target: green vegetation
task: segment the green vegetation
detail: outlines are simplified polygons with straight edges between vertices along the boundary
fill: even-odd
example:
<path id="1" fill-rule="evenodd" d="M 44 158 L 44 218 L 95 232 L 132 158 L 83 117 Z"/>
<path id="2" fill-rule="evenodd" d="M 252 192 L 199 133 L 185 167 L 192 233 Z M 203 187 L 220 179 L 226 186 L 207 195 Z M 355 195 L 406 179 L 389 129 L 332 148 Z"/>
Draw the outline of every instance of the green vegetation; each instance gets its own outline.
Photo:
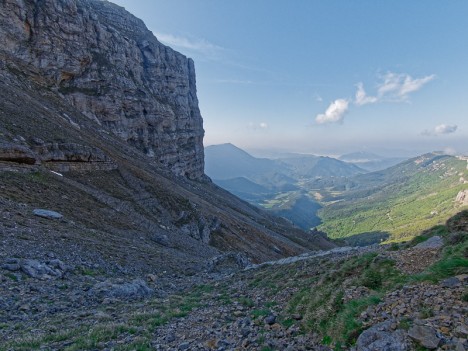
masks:
<path id="1" fill-rule="evenodd" d="M 454 202 L 458 192 L 468 188 L 459 178 L 468 179 L 467 161 L 450 156 L 430 154 L 414 159 L 393 167 L 385 171 L 362 175 L 353 179 L 354 185 L 344 186 L 344 190 L 328 196 L 324 199 L 326 206 L 318 212 L 324 223 L 318 228 L 324 231 L 332 238 L 341 238 L 363 233 L 367 233 L 376 231 L 389 233 L 390 237 L 387 242 L 407 241 L 423 230 L 442 223 L 461 209 L 461 205 Z"/>
<path id="2" fill-rule="evenodd" d="M 14 281 L 18 281 L 18 277 L 14 274 L 10 272 L 8 272 L 4 275 L 8 278 Z"/>
<path id="3" fill-rule="evenodd" d="M 393 260 L 383 259 L 375 254 L 366 254 L 361 256 L 354 257 L 344 262 L 337 262 L 327 274 L 316 284 L 302 288 L 299 292 L 294 295 L 290 301 L 288 311 L 292 313 L 301 313 L 304 317 L 304 328 L 306 332 L 319 331 L 325 338 L 331 342 L 351 343 L 361 331 L 361 326 L 356 318 L 368 305 L 379 303 L 382 293 L 402 280 L 401 274 L 395 269 Z M 369 296 L 364 298 L 351 300 L 344 303 L 344 289 L 346 285 L 353 286 L 367 286 L 375 291 Z"/>
<path id="4" fill-rule="evenodd" d="M 283 217 L 288 219 L 300 227 L 306 230 L 317 226 L 321 223 L 320 219 L 316 214 L 321 207 L 321 206 L 313 197 L 308 194 L 306 194 L 302 191 L 291 191 L 275 194 L 273 198 L 268 198 L 256 204 L 257 205 L 266 209 L 278 216 Z"/>
<path id="5" fill-rule="evenodd" d="M 251 312 L 251 316 L 254 318 L 263 317 L 267 316 L 271 313 L 270 310 L 266 309 L 257 309 L 252 311 Z"/>
<path id="6" fill-rule="evenodd" d="M 126 315 L 122 316 L 125 322 L 112 322 L 110 318 L 98 324 L 84 324 L 73 326 L 68 329 L 58 328 L 58 332 L 52 332 L 39 336 L 26 336 L 22 339 L 11 342 L 6 345 L 8 349 L 12 349 L 20 351 L 44 349 L 44 345 L 55 345 L 66 340 L 66 346 L 60 349 L 68 351 L 89 350 L 102 348 L 102 343 L 121 340 L 132 334 L 132 343 L 118 345 L 115 349 L 120 351 L 133 350 L 151 350 L 151 342 L 155 328 L 165 324 L 175 318 L 185 317 L 195 308 L 202 306 L 202 301 L 212 294 L 213 286 L 201 285 L 194 288 L 187 294 L 183 296 L 174 295 L 168 300 L 156 299 L 148 302 L 144 310 L 136 312 L 130 312 Z M 60 325 L 61 321 L 55 321 L 56 325 Z M 53 324 L 54 320 L 49 322 Z"/>
<path id="7" fill-rule="evenodd" d="M 240 297 L 238 300 L 240 304 L 241 304 L 246 307 L 253 307 L 255 305 L 252 299 L 245 297 Z"/>
<path id="8" fill-rule="evenodd" d="M 352 345 L 363 328 L 358 320 L 358 316 L 370 305 L 379 303 L 381 298 L 386 292 L 396 289 L 403 285 L 424 281 L 437 282 L 445 278 L 460 274 L 468 274 L 468 211 L 463 211 L 449 220 L 447 226 L 438 226 L 426 231 L 412 240 L 405 246 L 409 247 L 426 240 L 435 235 L 443 236 L 445 243 L 441 259 L 420 274 L 410 275 L 403 274 L 396 269 L 392 260 L 373 253 L 351 258 L 343 262 L 337 262 L 317 283 L 310 286 L 305 286 L 294 295 L 289 302 L 288 313 L 298 312 L 304 315 L 303 327 L 306 332 L 320 332 L 328 343 L 334 344 L 338 350 L 340 345 Z M 344 286 L 364 286 L 372 290 L 368 297 L 354 299 L 344 302 Z M 423 314 L 429 317 L 433 312 L 429 310 L 422 310 Z M 450 232 L 450 227 L 457 229 L 463 229 L 463 231 Z M 402 328 L 410 328 L 402 320 Z"/>

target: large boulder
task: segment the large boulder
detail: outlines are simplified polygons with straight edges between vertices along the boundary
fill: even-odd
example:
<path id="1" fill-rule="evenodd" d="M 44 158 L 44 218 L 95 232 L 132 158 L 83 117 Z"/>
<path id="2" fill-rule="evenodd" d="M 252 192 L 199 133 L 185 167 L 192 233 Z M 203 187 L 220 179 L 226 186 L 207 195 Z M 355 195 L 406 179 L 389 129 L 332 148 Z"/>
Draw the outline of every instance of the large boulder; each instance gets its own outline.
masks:
<path id="1" fill-rule="evenodd" d="M 404 351 L 409 350 L 409 345 L 406 334 L 403 330 L 397 330 L 393 331 L 391 328 L 392 321 L 387 321 L 375 325 L 361 333 L 357 340 L 356 347 L 357 351 Z"/>
<path id="2" fill-rule="evenodd" d="M 441 339 L 436 335 L 436 331 L 432 328 L 427 326 L 419 325 L 415 325 L 409 329 L 408 334 L 411 338 L 418 342 L 423 346 L 428 349 L 436 349 L 439 345 L 441 343 Z"/>

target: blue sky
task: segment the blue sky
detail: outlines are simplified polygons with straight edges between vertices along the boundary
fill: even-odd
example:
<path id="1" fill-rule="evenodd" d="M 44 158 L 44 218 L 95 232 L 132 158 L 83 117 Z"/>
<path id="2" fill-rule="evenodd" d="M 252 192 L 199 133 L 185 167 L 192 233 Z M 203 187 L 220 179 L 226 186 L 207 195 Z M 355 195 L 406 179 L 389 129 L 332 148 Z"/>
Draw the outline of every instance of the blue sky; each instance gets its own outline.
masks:
<path id="1" fill-rule="evenodd" d="M 159 40 L 195 60 L 199 101 L 206 131 L 205 145 L 230 142 L 249 151 L 269 150 L 334 155 L 355 151 L 370 151 L 383 154 L 410 155 L 436 150 L 468 154 L 468 24 L 468 1 L 408 1 L 262 0 L 112 0 L 143 20 Z"/>

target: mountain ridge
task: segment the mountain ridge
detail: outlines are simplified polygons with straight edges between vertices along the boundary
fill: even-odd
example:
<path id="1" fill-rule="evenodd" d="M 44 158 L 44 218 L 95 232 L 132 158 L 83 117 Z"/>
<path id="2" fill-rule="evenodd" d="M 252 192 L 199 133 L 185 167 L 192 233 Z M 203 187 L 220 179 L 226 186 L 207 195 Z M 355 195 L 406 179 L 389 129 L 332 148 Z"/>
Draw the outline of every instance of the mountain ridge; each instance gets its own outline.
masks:
<path id="1" fill-rule="evenodd" d="M 376 231 L 389 232 L 391 240 L 408 240 L 416 232 L 441 223 L 464 207 L 463 203 L 457 204 L 455 200 L 458 194 L 467 188 L 467 168 L 465 160 L 438 152 L 425 154 L 408 160 L 382 171 L 371 172 L 351 178 L 343 183 L 329 189 L 336 195 L 327 196 L 325 191 L 323 201 L 331 204 L 322 208 L 321 216 L 324 221 L 320 229 L 327 231 L 332 237 L 345 237 L 350 235 Z"/>

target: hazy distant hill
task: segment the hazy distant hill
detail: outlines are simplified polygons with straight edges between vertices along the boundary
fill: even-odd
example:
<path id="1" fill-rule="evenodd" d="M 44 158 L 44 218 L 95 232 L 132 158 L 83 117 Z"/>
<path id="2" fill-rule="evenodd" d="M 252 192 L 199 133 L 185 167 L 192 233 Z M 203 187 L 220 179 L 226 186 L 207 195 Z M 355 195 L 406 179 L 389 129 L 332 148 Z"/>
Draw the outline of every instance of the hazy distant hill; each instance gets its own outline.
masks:
<path id="1" fill-rule="evenodd" d="M 297 225 L 305 229 L 309 229 L 320 224 L 320 220 L 316 215 L 317 210 L 321 207 L 313 196 L 302 190 L 302 183 L 306 180 L 323 178 L 328 179 L 333 179 L 333 184 L 343 177 L 349 177 L 366 172 L 355 165 L 327 157 L 308 155 L 291 154 L 286 157 L 275 159 L 257 158 L 252 156 L 243 150 L 231 144 L 222 144 L 205 147 L 205 170 L 207 175 L 211 177 L 216 184 L 247 201 L 288 219 Z"/>
<path id="2" fill-rule="evenodd" d="M 367 171 L 376 171 L 385 169 L 395 165 L 408 159 L 407 158 L 401 157 L 386 157 L 378 155 L 373 153 L 360 151 L 362 152 L 355 152 L 342 155 L 338 159 L 355 165 Z"/>
<path id="3" fill-rule="evenodd" d="M 344 237 L 369 232 L 388 232 L 393 240 L 401 240 L 413 236 L 420 230 L 442 223 L 464 206 L 462 201 L 456 199 L 461 192 L 468 192 L 468 172 L 466 159 L 434 153 L 430 153 L 408 160 L 385 170 L 376 172 L 359 175 L 328 189 L 324 189 L 320 194 L 325 207 L 319 212 L 323 222 L 320 228 L 332 237 Z"/>
<path id="4" fill-rule="evenodd" d="M 311 155 L 309 156 L 305 156 L 285 158 L 278 159 L 288 166 L 290 172 L 299 178 L 331 177 L 347 177 L 367 172 L 356 165 L 348 163 L 330 157 L 316 156 Z"/>
<path id="5" fill-rule="evenodd" d="M 243 150 L 229 143 L 225 144 L 215 145 L 205 147 L 205 171 L 208 176 L 215 180 L 236 178 L 237 177 L 245 177 L 264 186 L 265 182 L 271 186 L 274 178 L 282 182 L 286 181 L 292 183 L 302 178 L 327 177 L 336 177 L 351 176 L 367 172 L 355 165 L 329 157 L 293 154 L 289 157 L 285 157 L 277 159 L 257 158 L 252 156 Z"/>
<path id="6" fill-rule="evenodd" d="M 272 190 L 260 185 L 255 183 L 248 179 L 244 177 L 235 177 L 237 178 L 226 179 L 222 179 L 216 180 L 216 184 L 227 190 L 233 194 L 249 202 L 254 203 L 261 201 L 266 197 L 272 194 L 273 192 Z"/>
<path id="7" fill-rule="evenodd" d="M 243 150 L 229 143 L 216 145 L 209 146 L 205 148 L 205 173 L 213 179 L 229 179 L 239 177 L 251 177 L 267 173 L 274 172 L 279 168 L 274 160 L 259 158 L 255 158 Z"/>

